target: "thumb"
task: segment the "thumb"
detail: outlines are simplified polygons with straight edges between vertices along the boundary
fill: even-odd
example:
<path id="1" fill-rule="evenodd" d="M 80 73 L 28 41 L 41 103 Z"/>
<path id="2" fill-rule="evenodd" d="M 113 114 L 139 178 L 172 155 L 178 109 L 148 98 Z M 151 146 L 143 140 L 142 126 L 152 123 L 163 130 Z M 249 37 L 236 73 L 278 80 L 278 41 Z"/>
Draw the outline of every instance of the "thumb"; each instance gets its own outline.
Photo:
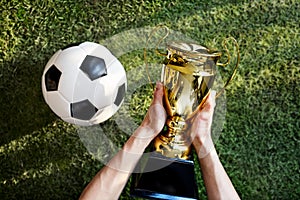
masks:
<path id="1" fill-rule="evenodd" d="M 161 82 L 157 82 L 156 84 L 156 88 L 154 92 L 154 98 L 152 102 L 152 106 L 154 104 L 158 104 L 163 105 L 163 97 L 164 93 L 163 88 L 163 84 Z"/>
<path id="2" fill-rule="evenodd" d="M 163 105 L 163 85 L 161 82 L 157 82 L 156 86 L 156 90 L 154 91 L 154 95 L 153 100 L 144 119 L 142 123 L 142 126 L 147 126 L 151 128 L 155 133 L 159 133 L 162 129 L 165 123 L 166 119 L 166 112 Z"/>

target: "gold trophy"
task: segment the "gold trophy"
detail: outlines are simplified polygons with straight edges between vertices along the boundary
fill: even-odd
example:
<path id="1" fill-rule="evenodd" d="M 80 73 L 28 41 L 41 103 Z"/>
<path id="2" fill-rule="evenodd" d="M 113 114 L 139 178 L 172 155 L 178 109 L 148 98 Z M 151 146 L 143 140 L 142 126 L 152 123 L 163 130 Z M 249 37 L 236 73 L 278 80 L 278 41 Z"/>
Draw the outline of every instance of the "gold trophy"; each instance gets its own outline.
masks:
<path id="1" fill-rule="evenodd" d="M 195 114 L 203 105 L 213 85 L 217 70 L 217 66 L 225 66 L 230 63 L 230 55 L 227 47 L 227 43 L 230 39 L 234 41 L 237 53 L 236 63 L 234 68 L 232 74 L 221 91 L 217 95 L 219 95 L 233 78 L 236 73 L 239 61 L 239 52 L 237 43 L 232 37 L 224 40 L 224 45 L 227 55 L 227 61 L 224 63 L 219 63 L 222 53 L 217 51 L 212 51 L 207 48 L 197 44 L 181 42 L 171 42 L 167 44 L 167 53 L 163 64 L 162 75 L 162 81 L 164 85 L 164 104 L 167 114 L 167 118 L 164 130 L 156 137 L 151 145 L 153 151 L 150 156 L 141 161 L 138 166 L 143 173 L 133 175 L 132 194 L 135 196 L 158 199 L 197 199 L 197 187 L 195 182 L 194 169 L 194 164 L 191 151 L 191 142 L 187 135 L 187 131 L 189 131 L 190 124 Z M 150 170 L 155 167 L 157 170 Z"/>

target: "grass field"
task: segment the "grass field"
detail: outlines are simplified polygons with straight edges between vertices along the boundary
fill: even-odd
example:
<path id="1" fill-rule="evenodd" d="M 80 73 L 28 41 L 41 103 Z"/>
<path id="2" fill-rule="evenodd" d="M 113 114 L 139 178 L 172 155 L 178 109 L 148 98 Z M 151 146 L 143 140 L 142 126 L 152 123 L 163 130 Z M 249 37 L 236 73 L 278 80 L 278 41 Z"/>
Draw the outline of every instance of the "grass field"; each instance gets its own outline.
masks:
<path id="1" fill-rule="evenodd" d="M 44 67 L 50 57 L 59 49 L 71 43 L 85 41 L 101 42 L 119 33 L 137 28 L 154 27 L 159 24 L 164 24 L 201 44 L 221 48 L 220 44 L 225 37 L 232 36 L 240 43 L 241 60 L 240 67 L 236 77 L 226 91 L 227 109 L 225 125 L 216 146 L 222 162 L 242 199 L 300 199 L 300 153 L 299 149 L 300 131 L 300 60 L 300 4 L 299 0 L 240 1 L 226 0 L 177 0 L 171 1 L 153 0 L 99 0 L 79 1 L 65 0 L 38 0 L 34 1 L 0 0 L 0 111 L 0 199 L 76 199 L 87 184 L 103 164 L 88 153 L 81 141 L 75 127 L 62 121 L 55 116 L 43 100 L 40 82 Z M 136 121 L 140 122 L 152 97 L 148 89 L 140 89 L 140 101 L 133 101 L 132 115 L 136 116 Z M 142 51 L 134 51 L 119 58 L 127 71 L 142 63 Z M 110 139 L 119 147 L 127 138 L 121 134 L 110 134 Z M 206 198 L 202 180 L 198 172 L 201 200 Z M 129 199 L 129 183 L 119 199 Z M 112 119 L 102 125 L 109 131 L 114 129 Z M 222 70 L 222 78 L 228 75 L 227 70 Z"/>

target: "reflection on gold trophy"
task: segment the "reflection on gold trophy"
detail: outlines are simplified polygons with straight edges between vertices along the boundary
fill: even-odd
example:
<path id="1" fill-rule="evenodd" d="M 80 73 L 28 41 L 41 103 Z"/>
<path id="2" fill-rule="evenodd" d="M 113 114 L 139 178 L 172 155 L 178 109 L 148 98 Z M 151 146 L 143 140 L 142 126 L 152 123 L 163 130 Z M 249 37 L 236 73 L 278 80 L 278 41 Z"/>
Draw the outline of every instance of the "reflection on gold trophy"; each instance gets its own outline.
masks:
<path id="1" fill-rule="evenodd" d="M 163 199 L 197 199 L 197 187 L 195 183 L 194 170 L 194 165 L 191 153 L 191 141 L 187 134 L 189 127 L 188 125 L 193 122 L 193 117 L 197 111 L 202 107 L 213 85 L 216 75 L 218 66 L 224 67 L 230 63 L 230 56 L 227 44 L 229 40 L 233 40 L 237 54 L 235 65 L 232 73 L 222 89 L 217 95 L 217 98 L 233 78 L 236 72 L 240 59 L 238 45 L 235 39 L 229 38 L 224 40 L 223 45 L 225 49 L 227 60 L 225 63 L 219 63 L 223 53 L 217 51 L 213 51 L 203 46 L 191 43 L 179 42 L 172 41 L 167 44 L 167 54 L 159 53 L 165 56 L 162 72 L 162 80 L 164 87 L 164 104 L 167 114 L 167 118 L 164 130 L 155 138 L 152 144 L 152 148 L 154 152 L 148 159 L 146 163 L 140 165 L 145 172 L 135 175 L 132 192 L 132 195 L 150 198 Z M 152 166 L 166 166 L 155 171 L 149 172 Z M 167 35 L 159 41 L 160 43 Z"/>
<path id="2" fill-rule="evenodd" d="M 162 72 L 162 79 L 164 86 L 164 102 L 168 117 L 166 124 L 167 130 L 163 131 L 159 136 L 155 138 L 154 145 L 156 151 L 169 158 L 190 159 L 190 142 L 185 133 L 188 128 L 187 121 L 191 120 L 196 111 L 201 108 L 213 85 L 216 73 L 216 66 L 221 64 L 217 63 L 221 57 L 221 52 L 212 52 L 208 49 L 199 45 L 190 43 L 172 42 L 167 45 L 168 53 L 164 62 L 164 66 Z"/>

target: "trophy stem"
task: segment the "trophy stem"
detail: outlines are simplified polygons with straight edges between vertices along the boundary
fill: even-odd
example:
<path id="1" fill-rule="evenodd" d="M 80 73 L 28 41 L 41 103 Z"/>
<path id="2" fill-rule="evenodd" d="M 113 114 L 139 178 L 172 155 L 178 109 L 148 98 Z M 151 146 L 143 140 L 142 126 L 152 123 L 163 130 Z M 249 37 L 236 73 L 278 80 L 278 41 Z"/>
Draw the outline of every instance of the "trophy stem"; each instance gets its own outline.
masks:
<path id="1" fill-rule="evenodd" d="M 167 125 L 167 130 L 162 131 L 154 140 L 154 150 L 162 155 L 167 157 L 170 158 L 177 158 L 185 160 L 189 160 L 191 158 L 190 154 L 191 150 L 191 148 L 186 135 L 186 122 L 180 117 L 178 116 L 174 116 L 167 119 L 166 127 Z"/>

